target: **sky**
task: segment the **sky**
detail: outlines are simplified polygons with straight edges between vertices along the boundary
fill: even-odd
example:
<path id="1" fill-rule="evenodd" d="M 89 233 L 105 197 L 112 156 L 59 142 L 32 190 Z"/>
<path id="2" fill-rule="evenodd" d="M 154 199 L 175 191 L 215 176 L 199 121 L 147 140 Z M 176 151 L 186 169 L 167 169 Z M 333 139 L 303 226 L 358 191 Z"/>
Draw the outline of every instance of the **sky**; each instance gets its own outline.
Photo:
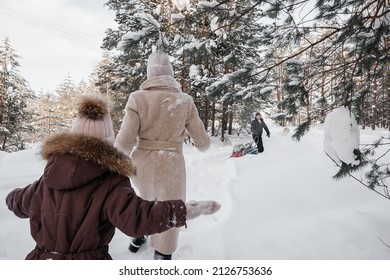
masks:
<path id="1" fill-rule="evenodd" d="M 108 9 L 104 4 L 107 0 L 53 0 L 0 0 L 0 41 L 2 45 L 5 38 L 9 38 L 11 45 L 20 57 L 19 62 L 21 66 L 19 70 L 21 74 L 29 83 L 31 88 L 37 92 L 49 90 L 53 91 L 65 78 L 69 74 L 77 84 L 83 78 L 87 80 L 94 67 L 100 60 L 102 56 L 101 45 L 107 28 L 116 26 L 114 19 L 114 12 Z"/>

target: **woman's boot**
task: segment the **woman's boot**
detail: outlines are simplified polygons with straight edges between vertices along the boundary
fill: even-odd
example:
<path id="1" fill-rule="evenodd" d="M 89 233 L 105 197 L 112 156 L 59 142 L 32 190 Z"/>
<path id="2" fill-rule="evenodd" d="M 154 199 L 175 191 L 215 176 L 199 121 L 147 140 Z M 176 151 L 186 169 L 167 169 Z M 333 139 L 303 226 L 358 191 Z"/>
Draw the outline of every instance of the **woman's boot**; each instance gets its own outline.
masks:
<path id="1" fill-rule="evenodd" d="M 171 260 L 172 258 L 172 254 L 166 255 L 159 252 L 155 250 L 154 256 L 154 260 Z"/>
<path id="2" fill-rule="evenodd" d="M 144 242 L 145 244 L 146 238 L 145 236 L 141 236 L 143 237 L 136 238 L 132 240 L 130 245 L 129 248 L 129 249 L 132 253 L 136 253 L 139 249 Z"/>

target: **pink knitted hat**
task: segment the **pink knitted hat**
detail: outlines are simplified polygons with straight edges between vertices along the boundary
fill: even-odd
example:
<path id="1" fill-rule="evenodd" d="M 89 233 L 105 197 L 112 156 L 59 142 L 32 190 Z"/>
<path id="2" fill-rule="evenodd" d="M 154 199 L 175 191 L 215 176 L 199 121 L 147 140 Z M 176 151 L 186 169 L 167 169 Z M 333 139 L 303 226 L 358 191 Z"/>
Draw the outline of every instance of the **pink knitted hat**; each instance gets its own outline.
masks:
<path id="1" fill-rule="evenodd" d="M 96 96 L 83 96 L 79 104 L 77 116 L 74 121 L 71 130 L 73 132 L 85 134 L 85 135 L 97 137 L 109 142 L 111 144 L 113 144 L 115 140 L 115 136 L 113 128 L 113 124 L 111 118 L 109 114 L 109 108 L 108 101 L 102 97 Z"/>
<path id="2" fill-rule="evenodd" d="M 149 79 L 156 76 L 168 75 L 172 77 L 174 76 L 174 73 L 173 68 L 169 61 L 169 57 L 164 53 L 160 51 L 156 51 L 158 52 L 154 52 L 149 56 L 148 60 L 147 73 L 147 78 Z"/>

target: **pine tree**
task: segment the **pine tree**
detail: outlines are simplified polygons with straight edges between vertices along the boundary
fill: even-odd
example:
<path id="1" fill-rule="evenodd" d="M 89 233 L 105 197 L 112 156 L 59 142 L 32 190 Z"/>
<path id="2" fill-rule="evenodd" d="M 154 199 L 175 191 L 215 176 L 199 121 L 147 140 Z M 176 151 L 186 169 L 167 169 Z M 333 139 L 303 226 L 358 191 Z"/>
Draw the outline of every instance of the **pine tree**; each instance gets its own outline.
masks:
<path id="1" fill-rule="evenodd" d="M 109 8 L 116 11 L 116 21 L 118 24 L 118 30 L 113 30 L 109 29 L 103 44 L 103 48 L 110 52 L 109 57 L 104 64 L 99 67 L 98 74 L 99 78 L 98 85 L 103 85 L 109 82 L 110 84 L 108 88 L 113 91 L 113 99 L 124 105 L 129 93 L 138 89 L 140 85 L 146 78 L 146 61 L 153 48 L 157 48 L 164 51 L 173 58 L 172 61 L 175 70 L 175 77 L 182 86 L 182 90 L 188 93 L 194 97 L 197 105 L 204 100 L 198 94 L 198 90 L 191 91 L 191 85 L 188 76 L 191 59 L 186 51 L 188 44 L 194 36 L 189 32 L 197 30 L 191 20 L 190 15 L 194 13 L 193 9 L 183 5 L 169 1 L 149 1 L 147 4 L 143 1 L 118 1 L 114 0 L 107 3 Z"/>
<path id="2" fill-rule="evenodd" d="M 7 151 L 14 151 L 26 148 L 28 144 L 26 140 L 26 134 L 33 131 L 33 128 L 30 124 L 32 113 L 28 111 L 27 107 L 29 102 L 33 96 L 33 93 L 30 89 L 27 82 L 19 73 L 19 69 L 20 65 L 18 61 L 19 57 L 11 46 L 11 43 L 7 37 L 4 41 L 3 45 L 0 45 L 0 150 Z"/>
<path id="3" fill-rule="evenodd" d="M 174 1 L 129 1 L 112 0 L 107 3 L 117 14 L 118 30 L 108 30 L 104 45 L 107 50 L 111 51 L 109 64 L 104 67 L 103 76 L 115 79 L 111 89 L 127 92 L 137 89 L 145 77 L 145 61 L 153 46 L 165 50 L 172 58 L 176 76 L 184 91 L 192 95 L 207 128 L 211 121 L 211 132 L 214 136 L 220 130 L 223 140 L 226 129 L 230 134 L 233 121 L 241 124 L 256 110 L 268 111 L 280 123 L 294 122 L 297 127 L 293 137 L 300 140 L 313 124 L 322 123 L 327 113 L 338 106 L 348 106 L 360 125 L 374 129 L 380 125 L 389 127 L 390 42 L 389 38 L 390 14 L 389 2 L 385 0 L 374 1 L 360 0 L 317 0 L 314 6 L 309 9 L 312 1 L 276 1 L 189 1 L 180 6 Z M 120 47 L 123 52 L 116 53 Z"/>
<path id="4" fill-rule="evenodd" d="M 40 142 L 44 139 L 49 135 L 64 129 L 63 120 L 63 112 L 58 111 L 58 97 L 54 93 L 49 91 L 43 92 L 41 91 L 34 100 L 30 107 L 34 110 L 34 115 L 32 123 L 35 129 L 34 134 L 30 136 L 32 142 Z"/>
<path id="5" fill-rule="evenodd" d="M 303 116 L 302 112 L 305 108 L 312 113 L 306 115 L 293 136 L 299 140 L 314 122 L 322 122 L 326 113 L 334 108 L 345 105 L 354 113 L 358 122 L 363 128 L 368 127 L 375 129 L 381 122 L 385 122 L 386 117 L 380 118 L 388 108 L 388 96 L 386 88 L 386 74 L 390 60 L 389 52 L 390 48 L 389 36 L 390 30 L 390 5 L 388 1 L 326 1 L 318 0 L 315 6 L 317 13 L 313 18 L 313 25 L 306 22 L 295 22 L 294 13 L 301 4 L 308 1 L 299 2 L 293 1 L 289 2 L 290 7 L 295 6 L 285 17 L 287 21 L 282 22 L 278 30 L 282 27 L 291 34 L 282 32 L 280 37 L 275 37 L 278 46 L 282 46 L 277 42 L 284 42 L 294 34 L 293 47 L 273 65 L 282 65 L 287 72 L 282 86 L 286 98 L 280 105 L 284 107 L 286 113 Z M 383 193 L 389 198 L 387 187 L 389 175 L 388 168 L 388 160 L 383 162 L 388 152 L 388 139 L 380 139 L 381 144 L 370 144 L 358 151 L 362 158 L 360 166 L 341 165 L 336 177 L 340 178 L 346 175 L 351 175 L 365 167 L 369 166 L 360 177 L 362 183 L 372 189 L 383 189 Z M 282 14 L 286 9 L 277 9 Z M 299 62 L 293 67 L 295 61 Z M 378 100 L 382 102 L 380 107 Z"/>
<path id="6" fill-rule="evenodd" d="M 319 94 L 319 98 L 311 103 L 314 112 L 321 112 L 321 114 L 311 114 L 304 120 L 310 123 L 316 120 L 322 121 L 326 111 L 338 106 L 345 105 L 352 109 L 360 124 L 367 123 L 377 124 L 376 104 L 378 97 L 379 81 L 383 77 L 389 63 L 389 5 L 388 1 L 325 1 L 319 0 L 316 4 L 311 21 L 296 21 L 295 15 L 301 5 L 307 4 L 307 1 L 300 2 L 292 1 L 286 6 L 292 11 L 286 13 L 287 9 L 275 9 L 287 20 L 278 22 L 279 35 L 274 38 L 278 48 L 290 39 L 296 45 L 277 61 L 274 65 L 287 65 L 291 60 L 302 61 L 301 74 L 305 74 L 301 80 L 301 87 L 306 87 L 310 94 Z M 294 111 L 295 104 L 287 102 L 284 107 L 291 106 L 290 111 Z M 307 92 L 301 91 L 301 96 L 297 99 L 304 100 Z M 285 85 L 285 92 L 289 94 L 289 86 Z M 370 121 L 366 120 L 368 113 Z M 303 136 L 298 133 L 297 137 Z M 288 83 L 288 78 L 284 81 Z"/>
<path id="7" fill-rule="evenodd" d="M 77 103 L 77 97 L 82 95 L 82 92 L 78 91 L 74 81 L 70 74 L 67 75 L 55 91 L 56 97 L 55 96 L 56 102 L 54 109 L 55 111 L 61 119 L 58 123 L 57 121 L 55 130 L 60 130 L 67 129 L 71 128 L 74 118 L 76 115 L 76 108 L 75 104 Z"/>
<path id="8" fill-rule="evenodd" d="M 110 57 L 109 64 L 104 65 L 99 73 L 102 80 L 106 76 L 113 78 L 110 88 L 115 91 L 124 92 L 131 92 L 138 89 L 143 80 L 145 80 L 146 68 L 146 60 L 152 49 L 159 37 L 158 24 L 151 14 L 156 11 L 157 4 L 152 1 L 145 2 L 140 1 L 109 0 L 106 5 L 117 14 L 115 20 L 118 24 L 118 30 L 108 29 L 106 32 L 107 36 L 103 40 L 103 49 L 110 53 Z"/>
<path id="9" fill-rule="evenodd" d="M 122 86 L 119 86 L 120 76 L 116 74 L 115 75 L 116 71 L 108 70 L 114 67 L 113 59 L 108 52 L 105 52 L 101 61 L 96 67 L 90 77 L 90 84 L 95 87 L 97 91 L 104 95 L 108 96 L 112 103 L 112 119 L 114 127 L 114 131 L 118 132 L 120 128 L 121 122 L 123 118 L 123 111 L 128 98 L 128 87 L 123 84 Z M 125 68 L 126 66 L 117 65 L 121 68 Z"/>
<path id="10" fill-rule="evenodd" d="M 147 5 L 142 1 L 130 1 L 108 1 L 108 6 L 116 12 L 116 20 L 119 25 L 117 30 L 108 30 L 103 46 L 107 50 L 111 51 L 119 49 L 123 51 L 118 54 L 112 55 L 111 63 L 105 66 L 101 72 L 101 80 L 108 76 L 115 79 L 110 88 L 129 92 L 136 90 L 145 78 L 146 59 L 154 46 L 165 51 L 171 56 L 175 71 L 175 77 L 181 85 L 183 91 L 189 93 L 193 98 L 207 129 L 210 119 L 213 131 L 216 118 L 220 119 L 219 123 L 223 125 L 222 134 L 229 124 L 229 132 L 231 132 L 235 102 L 243 102 L 240 107 L 242 111 L 248 102 L 254 103 L 254 98 L 259 98 L 266 101 L 272 92 L 270 85 L 265 83 L 264 79 L 256 75 L 258 64 L 262 64 L 262 51 L 258 46 L 271 44 L 270 37 L 273 31 L 272 26 L 259 24 L 259 20 L 265 14 L 251 1 L 224 1 L 218 2 L 190 1 L 185 5 L 180 5 L 171 1 L 149 1 Z M 260 35 L 266 33 L 268 37 L 264 38 Z"/>

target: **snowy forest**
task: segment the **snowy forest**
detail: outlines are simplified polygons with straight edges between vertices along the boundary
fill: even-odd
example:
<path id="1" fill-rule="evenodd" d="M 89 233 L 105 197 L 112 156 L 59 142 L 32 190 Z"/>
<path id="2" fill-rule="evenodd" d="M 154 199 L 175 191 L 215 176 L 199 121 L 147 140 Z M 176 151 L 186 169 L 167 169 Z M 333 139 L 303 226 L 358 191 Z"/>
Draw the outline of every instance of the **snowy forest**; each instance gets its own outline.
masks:
<path id="1" fill-rule="evenodd" d="M 87 93 L 107 94 L 113 102 L 113 118 L 115 129 L 119 129 L 126 100 L 132 91 L 137 90 L 146 77 L 146 61 L 153 48 L 161 49 L 170 56 L 175 72 L 175 77 L 184 91 L 193 97 L 205 126 L 210 135 L 229 145 L 229 136 L 247 131 L 255 111 L 260 110 L 278 125 L 295 127 L 291 137 L 299 141 L 312 126 L 323 123 L 327 114 L 337 107 L 346 106 L 354 116 L 361 129 L 390 129 L 390 0 L 297 0 L 283 1 L 228 0 L 222 1 L 172 0 L 143 1 L 139 0 L 107 0 L 105 7 L 115 12 L 116 29 L 108 28 L 102 42 L 102 59 L 88 79 L 76 82 L 68 74 L 54 92 L 35 92 L 30 89 L 27 80 L 20 75 L 19 54 L 7 37 L 0 42 L 0 151 L 12 152 L 29 148 L 51 133 L 69 128 L 74 117 L 74 104 L 77 97 Z M 367 143 L 355 152 L 361 163 L 357 167 L 342 163 L 337 177 L 341 177 L 364 166 L 371 165 L 371 170 L 364 178 L 356 179 L 371 189 L 379 188 L 385 197 L 390 198 L 385 180 L 390 176 L 389 163 L 379 163 L 378 159 L 389 152 L 390 138 L 382 137 L 372 143 Z"/>

